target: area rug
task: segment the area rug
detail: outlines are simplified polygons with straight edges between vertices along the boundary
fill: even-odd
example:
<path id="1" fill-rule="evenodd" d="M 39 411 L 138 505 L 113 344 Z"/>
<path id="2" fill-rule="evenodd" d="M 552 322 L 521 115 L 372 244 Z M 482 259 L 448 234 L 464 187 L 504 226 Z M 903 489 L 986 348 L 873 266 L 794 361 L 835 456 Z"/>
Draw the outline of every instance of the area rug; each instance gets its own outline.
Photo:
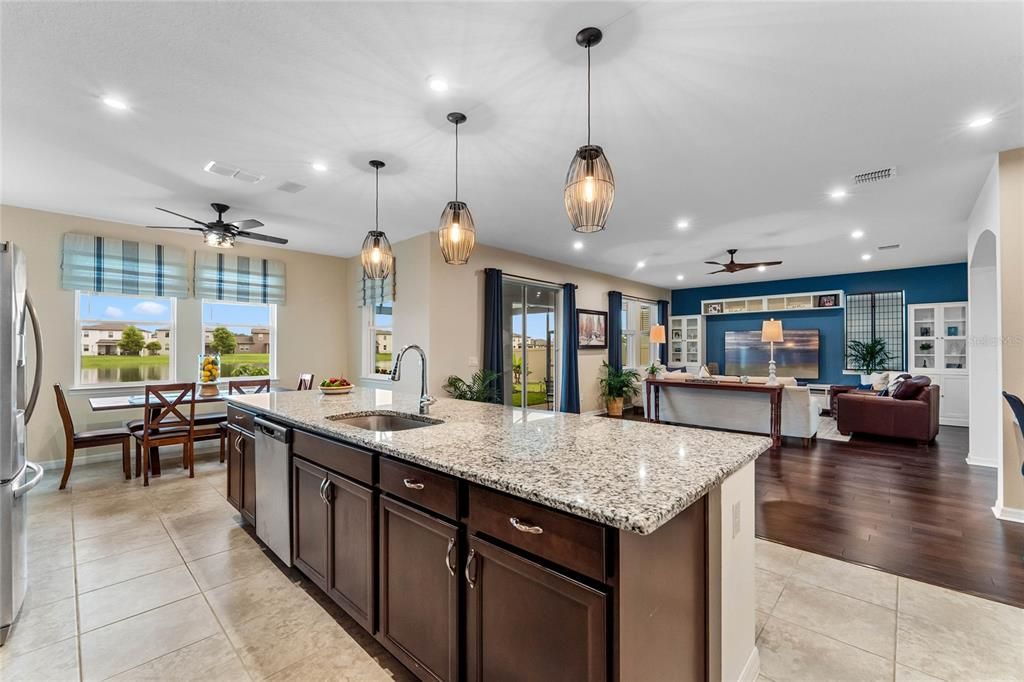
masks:
<path id="1" fill-rule="evenodd" d="M 836 420 L 828 416 L 819 416 L 819 425 L 817 435 L 818 439 L 846 442 L 850 441 L 851 437 L 842 435 L 838 430 Z"/>

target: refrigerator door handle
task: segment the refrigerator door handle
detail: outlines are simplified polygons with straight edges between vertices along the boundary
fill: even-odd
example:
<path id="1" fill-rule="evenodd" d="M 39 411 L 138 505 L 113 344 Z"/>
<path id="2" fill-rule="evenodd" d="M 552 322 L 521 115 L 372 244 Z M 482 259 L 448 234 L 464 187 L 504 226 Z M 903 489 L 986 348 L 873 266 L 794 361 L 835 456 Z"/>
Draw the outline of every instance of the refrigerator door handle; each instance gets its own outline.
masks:
<path id="1" fill-rule="evenodd" d="M 20 485 L 13 486 L 13 495 L 16 500 L 35 487 L 42 479 L 44 471 L 41 465 L 27 461 L 25 465 L 27 469 L 31 469 L 35 472 L 31 479 Z"/>
<path id="2" fill-rule="evenodd" d="M 26 292 L 25 302 L 27 310 L 32 322 L 35 347 L 35 358 L 34 377 L 32 389 L 25 408 L 24 419 L 26 426 L 33 413 L 38 397 L 42 381 L 43 355 L 43 347 L 39 321 L 30 295 Z"/>

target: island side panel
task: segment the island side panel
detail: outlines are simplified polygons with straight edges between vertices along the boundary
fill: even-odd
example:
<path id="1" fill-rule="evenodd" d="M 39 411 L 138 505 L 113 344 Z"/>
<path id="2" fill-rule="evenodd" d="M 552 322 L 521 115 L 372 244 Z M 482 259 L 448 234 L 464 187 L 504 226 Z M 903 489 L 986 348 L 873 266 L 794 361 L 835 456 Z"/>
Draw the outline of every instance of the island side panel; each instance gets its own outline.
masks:
<path id="1" fill-rule="evenodd" d="M 615 578 L 613 678 L 622 682 L 660 682 L 666 680 L 693 681 L 707 679 L 707 496 L 697 501 L 649 536 L 618 530 L 618 552 Z"/>

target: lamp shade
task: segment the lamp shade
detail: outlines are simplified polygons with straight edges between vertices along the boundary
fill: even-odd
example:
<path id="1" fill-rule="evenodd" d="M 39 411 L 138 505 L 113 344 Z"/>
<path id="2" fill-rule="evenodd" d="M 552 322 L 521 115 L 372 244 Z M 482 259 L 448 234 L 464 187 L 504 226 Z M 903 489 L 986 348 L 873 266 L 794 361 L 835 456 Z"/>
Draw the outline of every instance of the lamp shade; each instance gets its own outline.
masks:
<path id="1" fill-rule="evenodd" d="M 392 273 L 393 265 L 393 252 L 389 241 L 383 231 L 370 230 L 364 240 L 361 251 L 361 260 L 364 272 L 367 278 L 373 280 L 384 280 Z"/>
<path id="2" fill-rule="evenodd" d="M 467 264 L 475 244 L 475 223 L 466 203 L 459 201 L 449 201 L 442 214 L 439 225 L 438 235 L 441 251 L 446 263 L 456 265 Z"/>
<path id="3" fill-rule="evenodd" d="M 608 159 L 599 145 L 588 145 L 580 147 L 574 155 L 567 173 L 564 194 L 565 209 L 574 231 L 585 233 L 590 233 L 603 230 L 614 201 L 614 178 Z"/>
<path id="4" fill-rule="evenodd" d="M 650 341 L 653 343 L 666 343 L 666 330 L 664 325 L 653 325 L 650 330 Z"/>
<path id="5" fill-rule="evenodd" d="M 781 320 L 770 319 L 762 322 L 762 327 L 761 342 L 783 342 L 783 329 Z"/>

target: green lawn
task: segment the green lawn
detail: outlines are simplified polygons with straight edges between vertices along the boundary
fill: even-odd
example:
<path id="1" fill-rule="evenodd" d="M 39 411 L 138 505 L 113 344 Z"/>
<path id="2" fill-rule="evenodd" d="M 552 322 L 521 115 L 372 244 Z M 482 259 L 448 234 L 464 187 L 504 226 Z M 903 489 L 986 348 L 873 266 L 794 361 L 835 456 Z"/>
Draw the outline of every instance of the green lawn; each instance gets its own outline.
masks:
<path id="1" fill-rule="evenodd" d="M 244 364 L 269 365 L 269 353 L 264 353 L 260 354 L 254 353 L 237 353 L 221 355 L 221 360 L 222 364 L 230 363 L 233 364 Z"/>
<path id="2" fill-rule="evenodd" d="M 544 382 L 528 382 L 527 387 L 527 407 L 547 403 L 548 400 Z M 512 405 L 517 407 L 521 406 L 522 400 L 522 385 L 513 385 Z"/>
<path id="3" fill-rule="evenodd" d="M 151 356 L 147 355 L 137 356 L 100 356 L 82 355 L 81 364 L 82 369 L 135 367 L 169 365 L 170 356 L 166 355 Z"/>
<path id="4" fill-rule="evenodd" d="M 375 354 L 376 362 L 386 362 L 390 363 L 392 360 L 392 353 L 379 353 L 379 352 Z"/>

